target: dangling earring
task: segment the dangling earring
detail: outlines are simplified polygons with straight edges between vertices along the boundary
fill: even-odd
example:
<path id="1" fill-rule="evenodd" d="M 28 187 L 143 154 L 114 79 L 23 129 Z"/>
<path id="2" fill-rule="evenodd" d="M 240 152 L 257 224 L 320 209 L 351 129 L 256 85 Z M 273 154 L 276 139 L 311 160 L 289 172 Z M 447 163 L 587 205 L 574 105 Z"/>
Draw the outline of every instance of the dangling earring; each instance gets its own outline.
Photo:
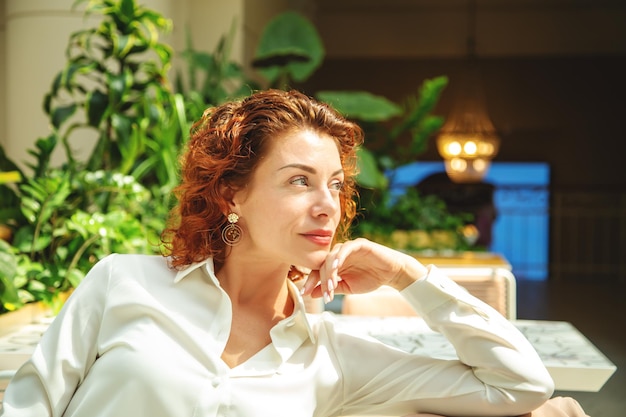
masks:
<path id="1" fill-rule="evenodd" d="M 223 229 L 222 234 L 222 238 L 225 243 L 230 246 L 234 246 L 240 243 L 243 232 L 240 226 L 236 224 L 239 220 L 239 216 L 235 213 L 231 212 L 227 217 L 229 224 Z"/>

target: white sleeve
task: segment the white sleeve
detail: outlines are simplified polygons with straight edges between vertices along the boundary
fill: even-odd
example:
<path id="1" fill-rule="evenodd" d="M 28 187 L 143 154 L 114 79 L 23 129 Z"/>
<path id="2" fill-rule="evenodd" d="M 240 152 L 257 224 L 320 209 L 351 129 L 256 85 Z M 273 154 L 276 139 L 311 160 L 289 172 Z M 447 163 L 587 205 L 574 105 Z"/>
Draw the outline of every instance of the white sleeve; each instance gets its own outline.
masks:
<path id="1" fill-rule="evenodd" d="M 540 405 L 552 395 L 554 388 L 553 380 L 534 348 L 522 333 L 508 320 L 493 308 L 471 294 L 432 265 L 427 276 L 404 289 L 401 293 L 424 319 L 431 329 L 441 333 L 452 343 L 461 362 L 469 367 L 474 375 L 484 386 L 485 400 L 521 405 L 519 412 L 513 408 L 506 412 L 514 414 L 526 412 Z M 462 410 L 463 404 L 459 403 L 457 409 Z"/>
<path id="2" fill-rule="evenodd" d="M 427 412 L 444 415 L 478 415 L 485 416 L 520 415 L 537 408 L 552 395 L 554 384 L 547 370 L 533 347 L 516 327 L 494 309 L 469 293 L 431 265 L 428 274 L 400 292 L 432 329 L 443 334 L 455 347 L 459 359 L 441 359 L 405 352 L 376 342 L 335 334 L 334 351 L 342 372 L 343 412 L 347 414 L 367 411 L 387 415 L 403 415 L 418 412 Z"/>
<path id="3" fill-rule="evenodd" d="M 3 415 L 13 417 L 27 417 L 62 416 L 76 389 L 81 383 L 97 356 L 97 340 L 109 279 L 109 265 L 113 256 L 108 256 L 93 267 L 65 303 L 62 309 L 44 334 L 31 357 L 17 372 L 6 389 L 3 404 Z"/>

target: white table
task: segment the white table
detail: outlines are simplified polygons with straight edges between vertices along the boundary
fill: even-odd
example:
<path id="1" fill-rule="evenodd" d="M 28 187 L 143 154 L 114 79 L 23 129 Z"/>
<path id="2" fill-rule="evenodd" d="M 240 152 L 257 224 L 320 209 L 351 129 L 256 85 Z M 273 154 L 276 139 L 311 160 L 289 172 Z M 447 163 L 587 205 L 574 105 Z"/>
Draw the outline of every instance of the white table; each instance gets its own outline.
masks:
<path id="1" fill-rule="evenodd" d="M 557 390 L 586 391 L 598 391 L 616 370 L 616 366 L 570 323 L 559 321 L 540 321 L 514 320 L 515 324 L 526 336 L 538 352 L 554 380 Z M 336 315 L 337 325 L 345 331 L 372 336 L 388 344 L 410 352 L 418 352 L 441 358 L 455 358 L 456 354 L 451 344 L 440 334 L 429 329 L 420 317 L 373 317 Z M 51 319 L 47 318 L 35 323 L 24 326 L 17 331 L 0 337 L 0 371 L 16 369 L 29 358 L 41 336 L 48 326 Z"/>
<path id="2" fill-rule="evenodd" d="M 513 320 L 515 324 L 534 346 L 554 380 L 557 390 L 598 392 L 616 370 L 616 366 L 570 323 L 561 321 L 547 321 Z M 337 315 L 337 324 L 343 331 L 359 334 L 367 334 L 385 343 L 403 350 L 448 359 L 457 357 L 454 349 L 445 337 L 429 329 L 422 318 L 414 317 L 373 317 Z"/>
<path id="3" fill-rule="evenodd" d="M 15 370 L 31 356 L 35 348 L 41 337 L 52 321 L 51 317 L 39 318 L 36 322 L 22 326 L 17 330 L 0 337 L 0 371 Z"/>

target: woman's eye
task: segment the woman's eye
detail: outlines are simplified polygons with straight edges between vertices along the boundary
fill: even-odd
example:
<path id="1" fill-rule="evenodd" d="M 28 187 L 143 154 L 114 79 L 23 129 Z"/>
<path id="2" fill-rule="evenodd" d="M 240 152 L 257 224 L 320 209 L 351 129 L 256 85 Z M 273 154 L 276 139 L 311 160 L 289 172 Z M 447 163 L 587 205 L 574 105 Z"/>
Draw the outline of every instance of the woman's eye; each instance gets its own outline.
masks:
<path id="1" fill-rule="evenodd" d="M 334 190 L 340 191 L 343 187 L 344 184 L 343 181 L 333 181 L 330 186 L 331 189 Z"/>
<path id="2" fill-rule="evenodd" d="M 299 176 L 301 177 L 297 177 L 291 180 L 290 183 L 294 185 L 307 186 L 308 184 L 307 178 L 303 176 Z"/>

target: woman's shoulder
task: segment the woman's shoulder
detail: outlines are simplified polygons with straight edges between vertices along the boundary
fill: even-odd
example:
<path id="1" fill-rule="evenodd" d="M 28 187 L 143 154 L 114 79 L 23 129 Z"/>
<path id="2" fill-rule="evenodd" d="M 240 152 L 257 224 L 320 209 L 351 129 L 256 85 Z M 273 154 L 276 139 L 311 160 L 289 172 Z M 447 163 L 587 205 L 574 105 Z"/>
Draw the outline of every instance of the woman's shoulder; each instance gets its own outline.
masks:
<path id="1" fill-rule="evenodd" d="M 131 266 L 140 267 L 155 267 L 159 268 L 172 269 L 169 265 L 169 258 L 165 256 L 156 254 L 143 254 L 121 253 L 113 253 L 104 257 L 100 262 L 111 262 L 112 264 L 133 267 Z"/>
<path id="2" fill-rule="evenodd" d="M 112 253 L 105 256 L 98 261 L 95 265 L 103 264 L 108 266 L 141 267 L 145 267 L 145 266 L 171 269 L 169 265 L 169 258 L 165 256 L 156 254 L 145 254 L 123 253 Z"/>
<path id="3" fill-rule="evenodd" d="M 132 280 L 157 279 L 161 277 L 173 278 L 178 272 L 170 266 L 168 258 L 161 255 L 139 254 L 126 254 L 114 253 L 104 257 L 95 264 L 87 275 L 95 275 L 99 277 L 106 277 L 109 281 Z"/>

